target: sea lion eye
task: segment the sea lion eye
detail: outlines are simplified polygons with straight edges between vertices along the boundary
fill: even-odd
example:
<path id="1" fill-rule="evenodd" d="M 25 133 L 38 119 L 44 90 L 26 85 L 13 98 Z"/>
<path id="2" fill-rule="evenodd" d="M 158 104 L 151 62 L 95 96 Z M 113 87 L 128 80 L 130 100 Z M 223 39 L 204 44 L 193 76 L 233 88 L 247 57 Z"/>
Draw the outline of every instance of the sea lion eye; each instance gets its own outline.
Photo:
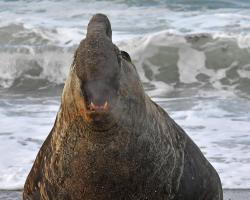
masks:
<path id="1" fill-rule="evenodd" d="M 126 52 L 125 51 L 121 51 L 121 54 L 123 58 L 130 62 L 132 62 L 132 61 L 129 54 Z"/>

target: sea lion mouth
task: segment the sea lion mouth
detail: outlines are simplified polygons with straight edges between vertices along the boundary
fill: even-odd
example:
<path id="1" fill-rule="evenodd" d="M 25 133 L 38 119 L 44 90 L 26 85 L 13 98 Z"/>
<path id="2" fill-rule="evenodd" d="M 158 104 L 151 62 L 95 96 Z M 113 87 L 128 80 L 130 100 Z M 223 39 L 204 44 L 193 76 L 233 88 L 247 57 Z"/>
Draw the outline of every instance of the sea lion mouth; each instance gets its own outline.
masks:
<path id="1" fill-rule="evenodd" d="M 88 106 L 88 110 L 92 112 L 104 112 L 108 111 L 109 107 L 108 101 L 104 101 L 106 102 L 102 105 L 95 105 L 91 100 L 91 102 Z"/>
<path id="2" fill-rule="evenodd" d="M 111 101 L 105 100 L 105 102 L 101 104 L 93 103 L 95 102 L 91 101 L 92 100 L 86 102 L 86 110 L 87 114 L 91 115 L 92 114 L 98 114 L 96 113 L 102 114 L 106 114 L 110 113 L 113 107 L 114 107 L 114 103 L 109 102 Z"/>
<path id="3" fill-rule="evenodd" d="M 104 79 L 105 80 L 94 80 L 85 82 L 85 83 L 82 90 L 83 90 L 84 95 L 85 99 L 86 110 L 89 115 L 101 114 L 110 113 L 115 106 L 117 99 L 117 88 L 115 87 L 115 83 L 111 81 L 108 81 Z"/>
<path id="4" fill-rule="evenodd" d="M 85 121 L 90 128 L 97 131 L 102 131 L 111 129 L 117 122 L 119 117 L 117 113 L 117 103 L 119 98 L 118 97 L 116 88 L 114 86 L 114 82 L 107 82 L 107 78 L 103 80 L 97 80 L 89 81 L 85 82 L 82 88 L 82 92 L 84 97 L 83 102 L 84 100 L 85 114 Z"/>

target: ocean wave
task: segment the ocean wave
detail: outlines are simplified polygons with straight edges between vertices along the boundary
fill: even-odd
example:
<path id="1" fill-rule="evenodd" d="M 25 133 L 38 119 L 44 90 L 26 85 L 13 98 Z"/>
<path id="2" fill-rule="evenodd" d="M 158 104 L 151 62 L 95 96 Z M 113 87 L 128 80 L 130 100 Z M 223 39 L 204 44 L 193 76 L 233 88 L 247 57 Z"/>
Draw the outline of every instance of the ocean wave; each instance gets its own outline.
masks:
<path id="1" fill-rule="evenodd" d="M 68 73 L 69 67 L 72 61 L 74 49 L 73 47 L 69 48 L 52 46 L 26 47 L 25 46 L 21 47 L 11 47 L 0 49 L 0 88 L 26 88 L 26 90 L 30 90 L 42 88 L 52 84 L 57 85 L 63 84 L 65 80 Z"/>
<path id="2" fill-rule="evenodd" d="M 250 53 L 250 47 L 239 37 L 220 35 L 198 34 L 184 35 L 171 34 L 167 31 L 163 31 L 157 33 L 118 42 L 118 46 L 122 49 L 130 53 L 139 73 L 140 77 L 146 88 L 150 90 L 153 96 L 165 95 L 166 93 L 178 90 L 185 91 L 189 91 L 222 90 L 231 91 L 243 95 L 250 95 L 250 63 L 249 59 Z M 26 90 L 43 88 L 51 84 L 58 85 L 63 84 L 66 79 L 76 46 L 66 47 L 48 45 L 46 46 L 10 46 L 0 49 L 0 58 L 1 62 L 0 75 L 0 87 L 5 88 L 18 88 L 27 87 Z M 249 41 L 247 37 L 244 40 Z"/>
<path id="3" fill-rule="evenodd" d="M 99 12 L 106 14 L 111 21 L 114 33 L 113 36 L 116 41 L 126 38 L 164 30 L 175 33 L 182 34 L 195 34 L 199 33 L 224 34 L 250 34 L 250 29 L 249 25 L 250 19 L 249 15 L 250 7 L 250 3 L 245 0 L 238 1 L 228 0 L 219 1 L 212 0 L 188 2 L 184 0 L 173 1 L 168 0 L 147 1 L 131 0 L 100 1 L 94 0 L 89 1 L 81 0 L 64 1 L 45 0 L 43 1 L 0 1 L 0 12 L 1 16 L 0 21 L 0 45 L 6 41 L 6 44 L 11 43 L 40 44 L 43 42 L 61 46 L 77 44 L 85 33 L 89 19 L 95 14 Z"/>
<path id="4" fill-rule="evenodd" d="M 201 91 L 212 90 L 230 91 L 240 95 L 250 95 L 250 62 L 249 58 L 250 54 L 250 47 L 239 38 L 242 36 L 236 37 L 233 35 L 221 35 L 201 34 L 181 35 L 171 34 L 167 31 L 163 31 L 133 40 L 133 41 L 122 42 L 120 46 L 132 54 L 132 57 L 137 67 L 143 82 L 147 82 L 153 84 L 155 83 L 156 89 L 159 81 L 164 83 L 171 89 L 178 89 L 186 91 L 188 90 L 193 92 L 193 90 Z M 248 42 L 249 38 L 243 38 Z"/>

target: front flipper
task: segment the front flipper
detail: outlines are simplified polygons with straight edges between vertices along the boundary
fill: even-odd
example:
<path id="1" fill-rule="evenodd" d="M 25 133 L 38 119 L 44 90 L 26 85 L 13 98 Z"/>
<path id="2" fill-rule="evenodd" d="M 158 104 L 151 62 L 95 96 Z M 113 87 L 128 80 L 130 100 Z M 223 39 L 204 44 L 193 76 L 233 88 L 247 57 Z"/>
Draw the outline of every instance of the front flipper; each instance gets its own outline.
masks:
<path id="1" fill-rule="evenodd" d="M 41 181 L 43 177 L 42 166 L 43 168 L 44 159 L 46 154 L 49 150 L 51 138 L 53 132 L 53 128 L 49 135 L 46 139 L 38 153 L 32 168 L 27 178 L 24 186 L 23 195 L 23 200 L 40 200 L 41 198 L 40 189 L 39 189 Z"/>

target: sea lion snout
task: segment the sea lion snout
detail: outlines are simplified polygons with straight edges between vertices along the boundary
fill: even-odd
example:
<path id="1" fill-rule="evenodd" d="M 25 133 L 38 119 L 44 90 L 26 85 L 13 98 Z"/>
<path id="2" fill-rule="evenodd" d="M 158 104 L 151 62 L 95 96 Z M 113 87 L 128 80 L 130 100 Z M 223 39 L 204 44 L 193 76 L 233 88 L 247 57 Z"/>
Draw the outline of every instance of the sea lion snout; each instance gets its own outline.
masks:
<path id="1" fill-rule="evenodd" d="M 100 80 L 88 81 L 83 84 L 83 91 L 88 108 L 91 111 L 109 111 L 110 107 L 114 106 L 115 100 L 117 97 L 117 82 L 103 79 L 104 80 Z"/>
<path id="2" fill-rule="evenodd" d="M 94 15 L 91 19 L 88 25 L 87 31 L 87 35 L 93 34 L 91 33 L 94 31 L 104 31 L 102 32 L 107 34 L 105 35 L 111 39 L 112 39 L 112 34 L 111 25 L 109 20 L 107 16 L 99 13 L 99 14 Z"/>
<path id="3" fill-rule="evenodd" d="M 117 93 L 119 89 L 119 76 L 121 67 L 118 58 L 118 48 L 113 44 L 111 39 L 112 33 L 110 22 L 106 16 L 102 14 L 97 14 L 93 16 L 88 25 L 87 34 L 86 38 L 82 41 L 77 50 L 75 58 L 75 65 L 76 73 L 80 80 L 81 84 L 81 92 L 84 98 L 85 111 L 88 121 L 95 121 L 104 119 L 103 115 L 112 114 L 111 110 L 114 108 L 117 98 Z"/>

